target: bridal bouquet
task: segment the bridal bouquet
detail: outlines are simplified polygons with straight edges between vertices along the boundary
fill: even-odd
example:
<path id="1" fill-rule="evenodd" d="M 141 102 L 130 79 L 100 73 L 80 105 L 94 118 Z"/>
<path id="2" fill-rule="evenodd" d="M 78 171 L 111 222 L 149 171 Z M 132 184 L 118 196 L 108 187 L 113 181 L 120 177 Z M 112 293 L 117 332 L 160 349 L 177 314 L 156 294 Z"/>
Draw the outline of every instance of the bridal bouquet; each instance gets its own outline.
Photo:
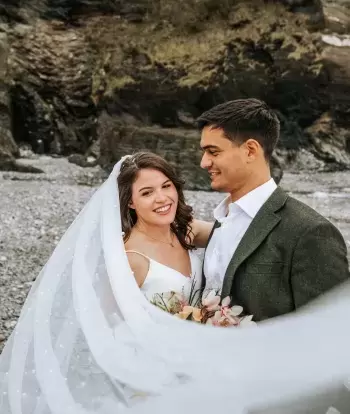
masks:
<path id="1" fill-rule="evenodd" d="M 227 297 L 221 301 L 217 291 L 211 290 L 206 295 L 202 294 L 198 299 L 198 294 L 190 293 L 188 300 L 183 293 L 171 292 L 160 293 L 153 296 L 151 303 L 165 311 L 181 319 L 209 325 L 224 327 L 235 327 L 253 325 L 257 324 L 252 321 L 253 315 L 242 315 L 244 309 L 240 306 L 234 306 L 230 307 L 230 297 Z"/>

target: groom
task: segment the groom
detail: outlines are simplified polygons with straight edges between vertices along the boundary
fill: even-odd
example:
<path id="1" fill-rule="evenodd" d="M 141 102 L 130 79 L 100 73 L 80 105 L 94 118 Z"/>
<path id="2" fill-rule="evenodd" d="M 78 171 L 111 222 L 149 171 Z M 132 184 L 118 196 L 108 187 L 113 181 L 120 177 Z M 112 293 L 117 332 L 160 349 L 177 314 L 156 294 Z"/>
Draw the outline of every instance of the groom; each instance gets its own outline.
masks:
<path id="1" fill-rule="evenodd" d="M 207 288 L 222 288 L 222 297 L 231 296 L 233 304 L 240 305 L 258 321 L 291 312 L 342 282 L 349 280 L 349 268 L 345 243 L 339 231 L 325 218 L 309 207 L 286 194 L 271 178 L 269 162 L 279 137 L 280 127 L 278 118 L 265 103 L 256 99 L 240 99 L 221 104 L 202 114 L 197 120 L 201 135 L 201 147 L 203 151 L 201 167 L 208 170 L 213 190 L 229 193 L 228 197 L 220 203 L 214 211 L 216 221 L 205 252 L 204 273 Z"/>

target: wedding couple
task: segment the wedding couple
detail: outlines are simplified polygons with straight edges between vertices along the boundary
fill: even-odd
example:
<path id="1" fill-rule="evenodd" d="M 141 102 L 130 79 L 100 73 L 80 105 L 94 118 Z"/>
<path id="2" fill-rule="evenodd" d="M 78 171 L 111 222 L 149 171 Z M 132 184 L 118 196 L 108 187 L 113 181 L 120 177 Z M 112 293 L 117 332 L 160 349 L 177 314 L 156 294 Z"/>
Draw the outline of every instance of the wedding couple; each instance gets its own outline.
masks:
<path id="1" fill-rule="evenodd" d="M 265 103 L 254 99 L 246 99 L 227 102 L 211 109 L 200 116 L 198 122 L 201 133 L 200 145 L 203 151 L 201 167 L 207 169 L 213 190 L 230 193 L 214 211 L 215 225 L 193 219 L 191 207 L 185 204 L 181 181 L 166 161 L 152 153 L 140 153 L 127 158 L 122 165 L 118 180 L 125 245 L 131 267 L 137 282 L 143 292 L 150 298 L 157 292 L 178 291 L 192 283 L 191 276 L 196 279 L 197 286 L 221 291 L 223 297 L 231 296 L 233 304 L 241 306 L 258 321 L 291 312 L 339 284 L 349 279 L 346 245 L 339 231 L 327 220 L 310 208 L 286 194 L 271 178 L 269 162 L 279 137 L 280 130 L 278 118 Z M 199 257 L 192 253 L 194 247 L 206 247 L 203 272 Z"/>
<path id="2" fill-rule="evenodd" d="M 64 235 L 35 282 L 22 309 L 19 320 L 0 357 L 0 414 L 103 414 L 168 412 L 185 414 L 199 411 L 204 414 L 231 407 L 234 414 L 253 413 L 317 413 L 330 406 L 348 407 L 350 394 L 338 392 L 350 372 L 348 353 L 350 346 L 350 300 L 349 274 L 345 243 L 338 230 L 318 213 L 289 196 L 275 184 L 270 175 L 269 160 L 279 137 L 279 123 L 275 114 L 262 102 L 255 99 L 229 101 L 208 111 L 198 118 L 203 154 L 201 166 L 207 169 L 214 190 L 225 192 L 229 196 L 214 210 L 215 224 L 195 220 L 183 196 L 182 182 L 165 160 L 151 153 L 140 153 L 125 157 L 117 163 L 106 182 L 98 189 Z M 257 321 L 262 321 L 256 329 L 223 329 L 182 321 L 150 303 L 154 294 L 171 290 L 188 292 L 195 282 L 197 288 L 220 290 L 222 297 L 231 296 L 233 305 L 239 305 Z M 335 293 L 303 312 L 292 312 L 336 286 Z M 194 247 L 206 247 L 204 263 L 196 255 Z M 278 409 L 283 401 L 289 409 Z"/>

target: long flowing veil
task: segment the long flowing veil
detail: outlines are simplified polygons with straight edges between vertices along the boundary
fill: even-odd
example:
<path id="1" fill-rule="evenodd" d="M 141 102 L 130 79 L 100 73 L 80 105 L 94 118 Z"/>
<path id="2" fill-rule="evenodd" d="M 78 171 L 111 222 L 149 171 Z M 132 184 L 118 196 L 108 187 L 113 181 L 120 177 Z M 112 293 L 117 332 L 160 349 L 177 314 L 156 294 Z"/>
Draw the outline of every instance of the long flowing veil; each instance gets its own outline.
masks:
<path id="1" fill-rule="evenodd" d="M 96 192 L 67 231 L 38 277 L 28 296 L 17 325 L 0 357 L 0 414 L 115 414 L 127 412 L 146 413 L 165 411 L 169 413 L 211 413 L 223 410 L 233 413 L 303 413 L 349 412 L 345 408 L 350 406 L 350 394 L 347 380 L 350 373 L 350 325 L 350 289 L 347 284 L 301 312 L 259 324 L 255 329 L 223 329 L 196 324 L 180 320 L 160 310 L 149 303 L 139 289 L 129 266 L 123 243 L 117 181 L 123 158 L 115 167 L 107 180 Z"/>

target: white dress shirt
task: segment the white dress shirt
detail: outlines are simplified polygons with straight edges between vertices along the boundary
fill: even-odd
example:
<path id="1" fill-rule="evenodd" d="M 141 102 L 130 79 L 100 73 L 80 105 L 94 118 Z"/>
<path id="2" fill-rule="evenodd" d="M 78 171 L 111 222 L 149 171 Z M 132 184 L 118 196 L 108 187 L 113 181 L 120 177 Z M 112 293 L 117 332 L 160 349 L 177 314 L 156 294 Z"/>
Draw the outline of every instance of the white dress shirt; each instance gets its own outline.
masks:
<path id="1" fill-rule="evenodd" d="M 220 227 L 215 229 L 211 239 L 206 249 L 204 261 L 204 273 L 206 281 L 205 289 L 221 289 L 226 271 L 230 261 L 237 248 L 253 219 L 266 201 L 278 186 L 272 178 L 270 180 L 250 192 L 235 202 L 230 202 L 230 196 L 226 197 L 214 210 L 214 218 L 221 223 Z"/>

